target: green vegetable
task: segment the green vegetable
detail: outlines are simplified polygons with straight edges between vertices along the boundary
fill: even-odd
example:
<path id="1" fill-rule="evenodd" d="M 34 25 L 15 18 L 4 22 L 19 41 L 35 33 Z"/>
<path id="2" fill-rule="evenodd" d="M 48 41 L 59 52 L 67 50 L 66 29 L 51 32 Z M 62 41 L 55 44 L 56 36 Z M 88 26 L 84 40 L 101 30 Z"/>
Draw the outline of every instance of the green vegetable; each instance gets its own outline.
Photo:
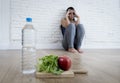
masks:
<path id="1" fill-rule="evenodd" d="M 58 63 L 58 59 L 59 57 L 55 55 L 48 55 L 46 56 L 45 56 L 41 58 L 39 58 L 37 62 L 36 69 L 38 72 L 43 72 L 56 74 L 60 74 L 64 71 L 63 70 L 59 68 Z"/>

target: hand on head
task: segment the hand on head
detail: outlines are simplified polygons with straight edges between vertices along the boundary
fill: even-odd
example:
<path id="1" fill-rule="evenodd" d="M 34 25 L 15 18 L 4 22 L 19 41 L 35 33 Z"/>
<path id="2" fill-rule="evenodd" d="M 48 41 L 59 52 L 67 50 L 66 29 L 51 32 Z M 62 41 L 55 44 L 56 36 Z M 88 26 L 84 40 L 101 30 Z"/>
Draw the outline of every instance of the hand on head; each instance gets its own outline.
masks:
<path id="1" fill-rule="evenodd" d="M 68 17 L 70 12 L 69 13 L 69 9 L 66 14 L 66 17 Z"/>

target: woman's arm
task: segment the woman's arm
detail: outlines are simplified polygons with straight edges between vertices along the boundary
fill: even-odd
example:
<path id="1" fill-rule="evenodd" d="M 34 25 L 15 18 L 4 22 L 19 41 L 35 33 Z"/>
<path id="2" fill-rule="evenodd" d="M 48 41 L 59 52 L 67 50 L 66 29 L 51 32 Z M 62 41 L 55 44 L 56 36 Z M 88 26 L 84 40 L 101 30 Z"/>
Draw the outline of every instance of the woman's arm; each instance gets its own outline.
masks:
<path id="1" fill-rule="evenodd" d="M 69 15 L 69 9 L 68 12 L 66 14 L 66 25 L 68 26 L 70 24 Z"/>
<path id="2" fill-rule="evenodd" d="M 69 12 L 67 12 L 65 18 L 64 17 L 61 21 L 61 25 L 66 28 L 70 23 L 70 21 L 68 17 L 69 16 Z"/>
<path id="3" fill-rule="evenodd" d="M 67 27 L 65 18 L 62 18 L 61 21 L 61 25 L 66 28 Z"/>

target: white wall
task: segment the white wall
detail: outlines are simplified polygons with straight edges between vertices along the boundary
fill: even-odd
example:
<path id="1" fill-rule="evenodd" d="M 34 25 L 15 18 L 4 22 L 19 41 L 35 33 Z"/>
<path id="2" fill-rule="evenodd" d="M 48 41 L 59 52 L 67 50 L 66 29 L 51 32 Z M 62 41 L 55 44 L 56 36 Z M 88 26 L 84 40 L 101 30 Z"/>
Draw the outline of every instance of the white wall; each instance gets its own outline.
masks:
<path id="1" fill-rule="evenodd" d="M 76 8 L 78 14 L 80 14 L 81 18 L 81 23 L 84 24 L 85 30 L 86 30 L 86 34 L 83 43 L 82 48 L 120 48 L 120 32 L 119 34 L 120 28 L 120 4 L 119 0 L 74 0 L 60 0 L 56 2 L 56 0 L 11 0 L 10 11 L 11 9 L 10 18 L 11 16 L 10 33 L 10 44 L 9 48 L 20 48 L 21 46 L 21 30 L 25 23 L 25 18 L 29 16 L 33 18 L 33 24 L 35 28 L 37 31 L 37 48 L 49 48 L 53 49 L 58 48 L 62 48 L 61 43 L 62 37 L 59 26 L 60 24 L 61 17 L 63 17 L 65 13 L 66 8 L 70 6 L 72 6 Z"/>
<path id="2" fill-rule="evenodd" d="M 9 42 L 10 38 L 9 35 L 10 35 L 9 31 L 11 30 L 9 30 L 10 26 L 10 10 L 9 12 L 10 8 L 10 0 L 0 0 L 0 49 L 9 49 L 9 44 L 10 40 Z"/>

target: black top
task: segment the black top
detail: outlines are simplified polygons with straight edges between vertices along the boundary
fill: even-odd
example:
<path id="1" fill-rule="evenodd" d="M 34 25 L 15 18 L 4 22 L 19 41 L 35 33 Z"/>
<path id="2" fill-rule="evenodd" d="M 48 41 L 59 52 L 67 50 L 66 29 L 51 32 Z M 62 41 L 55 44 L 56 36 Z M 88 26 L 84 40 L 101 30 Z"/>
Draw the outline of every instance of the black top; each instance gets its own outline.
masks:
<path id="1" fill-rule="evenodd" d="M 63 27 L 62 25 L 60 26 L 63 37 L 65 32 L 65 27 Z"/>

